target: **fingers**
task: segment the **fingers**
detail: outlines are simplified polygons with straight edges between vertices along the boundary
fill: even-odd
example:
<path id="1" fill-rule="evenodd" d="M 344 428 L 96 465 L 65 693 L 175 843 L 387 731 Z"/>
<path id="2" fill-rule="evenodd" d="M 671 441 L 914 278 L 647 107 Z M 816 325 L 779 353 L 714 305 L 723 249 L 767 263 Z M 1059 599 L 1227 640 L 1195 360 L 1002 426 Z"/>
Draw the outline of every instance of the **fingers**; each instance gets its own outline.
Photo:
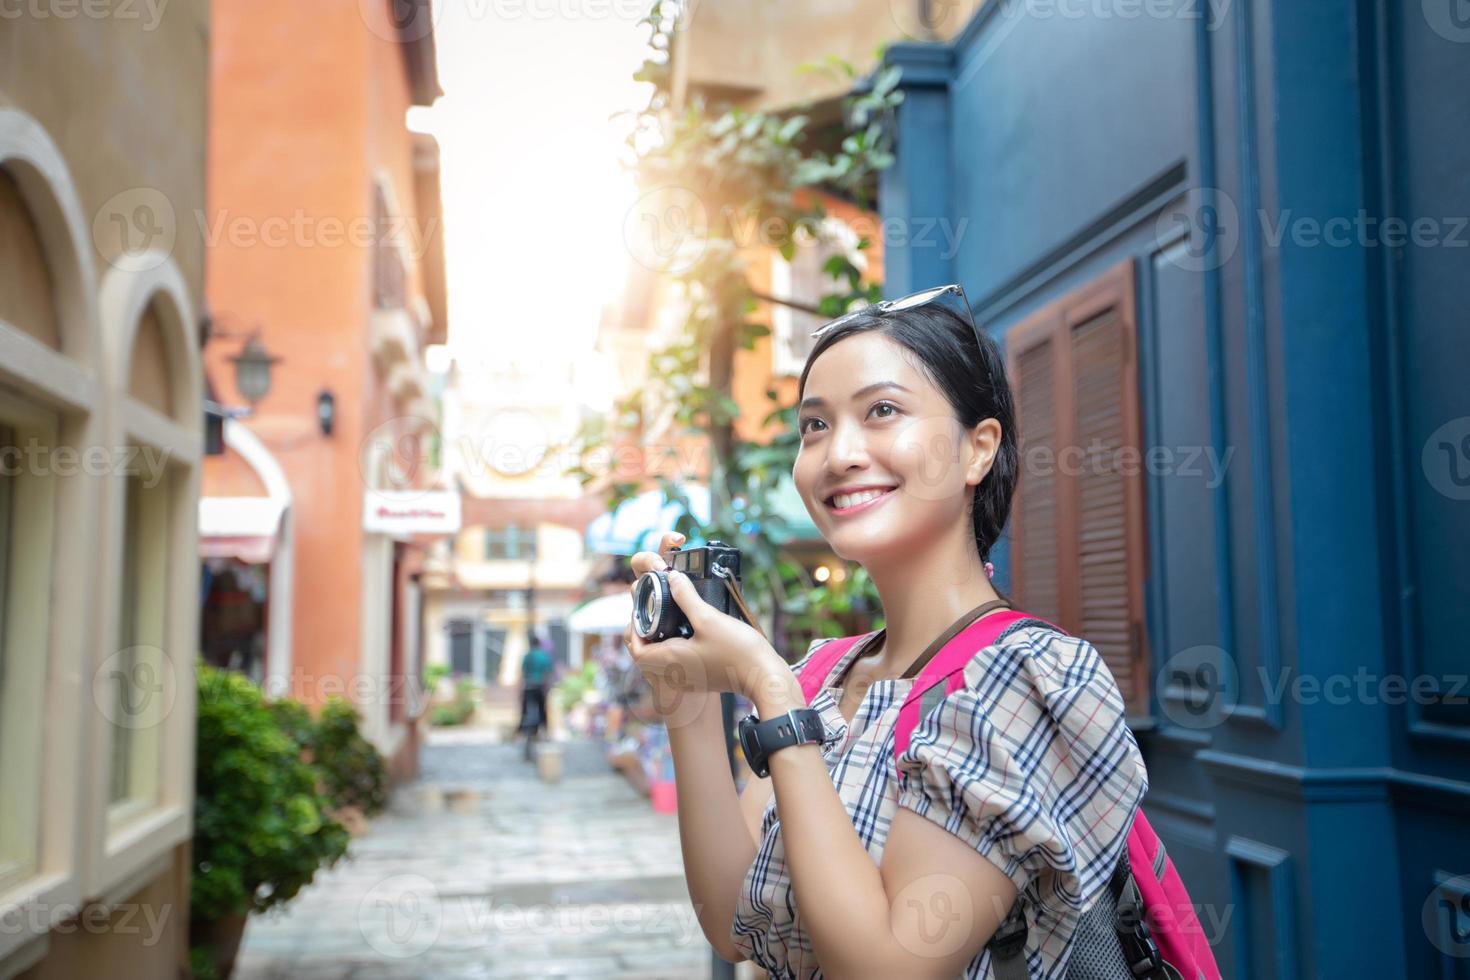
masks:
<path id="1" fill-rule="evenodd" d="M 670 572 L 668 576 L 671 596 L 696 632 L 702 622 L 707 621 L 708 614 L 713 611 L 696 590 L 686 575 L 680 572 Z"/>
<path id="2" fill-rule="evenodd" d="M 665 683 L 672 683 L 677 687 L 685 686 L 688 682 L 691 668 L 690 662 L 697 659 L 697 655 L 689 649 L 687 640 L 671 638 L 658 643 L 641 643 L 635 658 L 636 665 L 645 678 L 656 678 Z"/>
<path id="3" fill-rule="evenodd" d="M 636 575 L 640 575 L 650 570 L 667 568 L 667 564 L 663 557 L 665 553 L 684 544 L 686 537 L 680 533 L 671 531 L 661 534 L 658 551 L 644 551 L 636 553 L 631 560 L 631 565 Z"/>
<path id="4" fill-rule="evenodd" d="M 663 558 L 658 552 L 648 551 L 641 551 L 632 556 L 630 564 L 636 578 L 651 570 L 660 570 L 667 567 Z M 636 582 L 630 588 L 636 587 Z"/>

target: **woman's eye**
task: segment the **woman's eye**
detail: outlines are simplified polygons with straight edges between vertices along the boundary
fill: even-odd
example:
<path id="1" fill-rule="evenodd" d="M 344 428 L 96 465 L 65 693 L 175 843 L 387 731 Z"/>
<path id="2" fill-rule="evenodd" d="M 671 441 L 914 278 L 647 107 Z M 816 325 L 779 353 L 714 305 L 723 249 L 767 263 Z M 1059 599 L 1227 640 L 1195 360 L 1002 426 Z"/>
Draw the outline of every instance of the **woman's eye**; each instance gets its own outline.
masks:
<path id="1" fill-rule="evenodd" d="M 881 409 L 889 409 L 891 414 L 879 416 L 886 418 L 898 414 L 898 407 L 890 403 L 883 402 L 878 404 L 873 407 L 872 412 L 877 412 Z"/>
<path id="2" fill-rule="evenodd" d="M 801 421 L 798 426 L 798 431 L 799 435 L 805 435 L 813 424 L 820 424 L 822 420 L 814 418 L 808 418 Z"/>

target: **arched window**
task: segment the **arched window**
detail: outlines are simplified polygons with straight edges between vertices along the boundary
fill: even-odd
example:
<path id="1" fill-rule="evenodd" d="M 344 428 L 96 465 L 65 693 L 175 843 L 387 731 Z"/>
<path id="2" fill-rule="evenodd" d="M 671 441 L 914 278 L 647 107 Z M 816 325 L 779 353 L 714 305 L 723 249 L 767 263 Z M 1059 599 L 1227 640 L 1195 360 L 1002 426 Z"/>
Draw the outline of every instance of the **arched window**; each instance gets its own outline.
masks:
<path id="1" fill-rule="evenodd" d="M 130 257 L 127 265 L 108 270 L 99 293 L 111 418 L 109 441 L 116 460 L 104 479 L 100 565 L 104 576 L 122 587 L 102 590 L 93 682 L 93 696 L 102 719 L 92 742 L 99 765 L 94 775 L 91 840 L 100 842 L 91 888 L 100 895 L 115 889 L 188 837 L 192 805 L 192 730 L 198 623 L 197 499 L 202 443 L 199 408 L 202 403 L 202 379 L 192 303 L 173 259 L 162 254 Z"/>
<path id="2" fill-rule="evenodd" d="M 0 900 L 20 928 L 0 930 L 0 961 L 45 931 L 50 919 L 32 912 L 79 902 L 83 892 L 83 846 L 73 817 L 84 805 L 84 742 L 91 720 L 84 683 L 97 585 L 95 555 L 100 487 L 97 448 L 105 446 L 107 409 L 100 368 L 101 345 L 90 244 L 77 190 L 57 146 L 35 119 L 13 108 L 0 106 L 0 745 L 0 800 Z"/>

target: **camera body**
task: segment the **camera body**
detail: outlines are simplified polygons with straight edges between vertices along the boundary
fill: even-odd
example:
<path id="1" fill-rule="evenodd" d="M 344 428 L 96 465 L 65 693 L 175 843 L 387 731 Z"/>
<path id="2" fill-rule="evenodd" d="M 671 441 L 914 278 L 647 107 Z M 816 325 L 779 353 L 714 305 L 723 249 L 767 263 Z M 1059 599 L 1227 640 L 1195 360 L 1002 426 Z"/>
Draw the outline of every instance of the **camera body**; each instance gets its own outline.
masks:
<path id="1" fill-rule="evenodd" d="M 711 539 L 705 546 L 688 549 L 673 549 L 668 557 L 670 569 L 683 572 L 703 600 L 716 609 L 745 621 L 745 617 L 731 595 L 727 582 L 740 584 L 741 551 Z M 638 637 L 649 642 L 657 642 L 675 636 L 688 638 L 693 635 L 692 627 L 673 599 L 665 570 L 654 570 L 643 573 L 637 581 L 634 591 L 633 625 Z"/>

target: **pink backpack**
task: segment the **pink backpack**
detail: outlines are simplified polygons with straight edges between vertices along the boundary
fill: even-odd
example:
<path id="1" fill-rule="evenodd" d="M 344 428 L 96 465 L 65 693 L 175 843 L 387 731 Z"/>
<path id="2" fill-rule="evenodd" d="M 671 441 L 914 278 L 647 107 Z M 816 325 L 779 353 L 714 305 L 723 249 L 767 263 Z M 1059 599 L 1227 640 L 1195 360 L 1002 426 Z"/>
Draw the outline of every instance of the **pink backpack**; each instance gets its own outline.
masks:
<path id="1" fill-rule="evenodd" d="M 1220 980 L 1220 974 L 1191 900 L 1161 841 L 1139 809 L 1130 828 L 1125 849 L 1106 892 L 1081 919 L 1067 971 L 1068 980 L 1111 980 L 1134 977 L 1144 980 Z M 912 735 L 926 715 L 948 695 L 964 686 L 964 671 L 975 651 L 993 645 L 1005 631 L 1019 624 L 1042 625 L 1063 633 L 1058 627 L 1021 612 L 1007 610 L 982 617 L 960 632 L 924 666 L 901 706 L 895 729 L 895 761 L 908 748 Z M 1018 901 L 989 944 L 993 975 L 999 980 L 1025 980 L 1029 975 L 1024 949 L 1028 929 Z M 813 653 L 798 677 L 808 705 L 828 679 L 837 661 L 866 634 L 829 641 Z"/>

